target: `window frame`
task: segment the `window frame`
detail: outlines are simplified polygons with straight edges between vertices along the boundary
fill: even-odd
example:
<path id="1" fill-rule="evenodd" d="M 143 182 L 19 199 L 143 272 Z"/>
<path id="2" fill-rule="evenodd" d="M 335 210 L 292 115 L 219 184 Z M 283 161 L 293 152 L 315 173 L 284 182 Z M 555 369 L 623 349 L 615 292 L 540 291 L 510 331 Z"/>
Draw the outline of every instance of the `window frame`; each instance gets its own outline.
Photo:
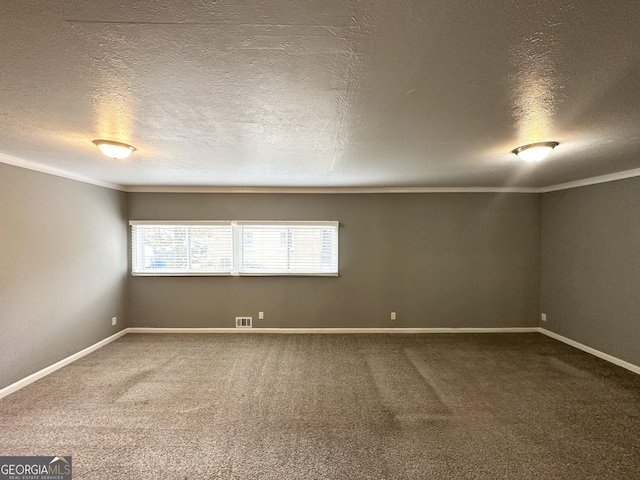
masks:
<path id="1" fill-rule="evenodd" d="M 254 277 L 269 276 L 339 277 L 339 233 L 340 225 L 339 221 L 258 221 L 236 220 L 167 221 L 139 220 L 132 220 L 128 222 L 131 229 L 130 234 L 131 262 L 130 275 L 135 276 L 160 277 L 177 276 L 221 276 L 225 277 L 236 276 L 250 276 Z M 232 254 L 230 271 L 217 272 L 213 271 L 199 271 L 162 272 L 136 271 L 137 263 L 137 240 L 134 236 L 134 226 L 182 226 L 188 226 L 211 225 L 230 226 L 231 230 Z M 331 243 L 335 250 L 335 263 L 331 263 L 335 267 L 335 271 L 302 272 L 298 271 L 242 271 L 238 268 L 241 264 L 243 235 L 240 229 L 244 226 L 278 226 L 287 227 L 306 226 L 329 227 L 334 229 L 335 240 Z"/>

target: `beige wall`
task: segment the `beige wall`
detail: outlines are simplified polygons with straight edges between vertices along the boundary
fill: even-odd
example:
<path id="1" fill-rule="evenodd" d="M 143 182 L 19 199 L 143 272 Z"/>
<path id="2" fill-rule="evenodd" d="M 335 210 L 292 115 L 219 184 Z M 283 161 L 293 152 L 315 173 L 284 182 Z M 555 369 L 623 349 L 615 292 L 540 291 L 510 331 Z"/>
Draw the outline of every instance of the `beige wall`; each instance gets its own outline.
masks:
<path id="1" fill-rule="evenodd" d="M 134 277 L 130 279 L 130 325 L 149 327 L 233 327 L 235 316 L 254 316 L 254 327 L 500 327 L 537 326 L 539 314 L 540 196 L 533 194 L 302 194 L 167 194 L 133 193 L 128 198 L 130 220 L 340 220 L 340 278 L 272 277 Z M 257 320 L 258 311 L 265 311 L 265 320 Z M 389 319 L 391 311 L 397 311 L 398 320 Z"/>
<path id="2" fill-rule="evenodd" d="M 0 163 L 0 328 L 2 343 L 0 363 L 0 389 L 103 339 L 123 328 L 125 323 L 124 312 L 127 269 L 126 194 L 115 191 Z M 111 327 L 111 316 L 119 316 L 119 326 Z"/>
<path id="3" fill-rule="evenodd" d="M 541 309 L 547 316 L 547 322 L 540 322 L 543 327 L 586 345 L 640 366 L 640 177 L 613 182 L 544 194 L 542 206 L 542 248 Z"/>

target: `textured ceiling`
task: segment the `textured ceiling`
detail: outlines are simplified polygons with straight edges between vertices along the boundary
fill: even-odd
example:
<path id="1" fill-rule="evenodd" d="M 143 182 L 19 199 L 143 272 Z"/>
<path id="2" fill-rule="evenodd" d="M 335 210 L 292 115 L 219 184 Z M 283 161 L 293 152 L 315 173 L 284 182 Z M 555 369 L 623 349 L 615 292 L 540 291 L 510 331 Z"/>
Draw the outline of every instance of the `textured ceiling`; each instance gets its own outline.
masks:
<path id="1" fill-rule="evenodd" d="M 318 187 L 541 187 L 640 167 L 640 1 L 583 0 L 404 0 L 388 1 L 366 0 L 235 0 L 1 0 L 0 5 L 0 153 L 103 181 L 126 185 Z M 519 145 L 545 139 L 561 142 L 548 159 L 533 165 L 520 162 L 510 151 Z M 134 144 L 139 149 L 126 161 L 108 160 L 90 142 L 100 137 Z"/>

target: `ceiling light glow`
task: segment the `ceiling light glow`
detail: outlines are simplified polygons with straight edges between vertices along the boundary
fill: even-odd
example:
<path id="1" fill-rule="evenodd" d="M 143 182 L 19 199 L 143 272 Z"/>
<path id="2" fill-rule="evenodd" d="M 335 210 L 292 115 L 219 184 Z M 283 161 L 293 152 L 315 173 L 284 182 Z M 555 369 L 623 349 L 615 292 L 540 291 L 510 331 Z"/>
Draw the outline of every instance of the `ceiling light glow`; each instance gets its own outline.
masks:
<path id="1" fill-rule="evenodd" d="M 521 146 L 513 150 L 513 153 L 526 162 L 532 163 L 540 161 L 546 158 L 559 143 L 551 141 L 552 142 L 542 142 Z"/>
<path id="2" fill-rule="evenodd" d="M 125 159 L 130 156 L 132 152 L 136 150 L 136 148 L 130 145 L 123 143 L 107 140 L 94 140 L 93 142 L 100 150 L 104 155 L 110 158 L 115 159 L 121 160 Z"/>

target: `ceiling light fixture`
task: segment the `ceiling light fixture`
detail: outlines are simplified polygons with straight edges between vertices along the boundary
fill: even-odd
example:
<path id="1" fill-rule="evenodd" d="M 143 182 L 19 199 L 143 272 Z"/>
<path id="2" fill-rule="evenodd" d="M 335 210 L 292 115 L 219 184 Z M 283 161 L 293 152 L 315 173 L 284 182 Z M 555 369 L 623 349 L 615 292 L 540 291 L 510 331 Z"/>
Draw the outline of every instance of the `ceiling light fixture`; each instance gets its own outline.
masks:
<path id="1" fill-rule="evenodd" d="M 555 147 L 560 144 L 557 142 L 552 141 L 548 142 L 542 142 L 521 146 L 511 152 L 523 160 L 530 163 L 540 161 L 546 158 Z"/>
<path id="2" fill-rule="evenodd" d="M 110 158 L 121 160 L 125 159 L 130 156 L 132 152 L 136 150 L 136 148 L 130 145 L 123 143 L 107 140 L 94 140 L 93 142 L 100 150 L 104 155 Z"/>

